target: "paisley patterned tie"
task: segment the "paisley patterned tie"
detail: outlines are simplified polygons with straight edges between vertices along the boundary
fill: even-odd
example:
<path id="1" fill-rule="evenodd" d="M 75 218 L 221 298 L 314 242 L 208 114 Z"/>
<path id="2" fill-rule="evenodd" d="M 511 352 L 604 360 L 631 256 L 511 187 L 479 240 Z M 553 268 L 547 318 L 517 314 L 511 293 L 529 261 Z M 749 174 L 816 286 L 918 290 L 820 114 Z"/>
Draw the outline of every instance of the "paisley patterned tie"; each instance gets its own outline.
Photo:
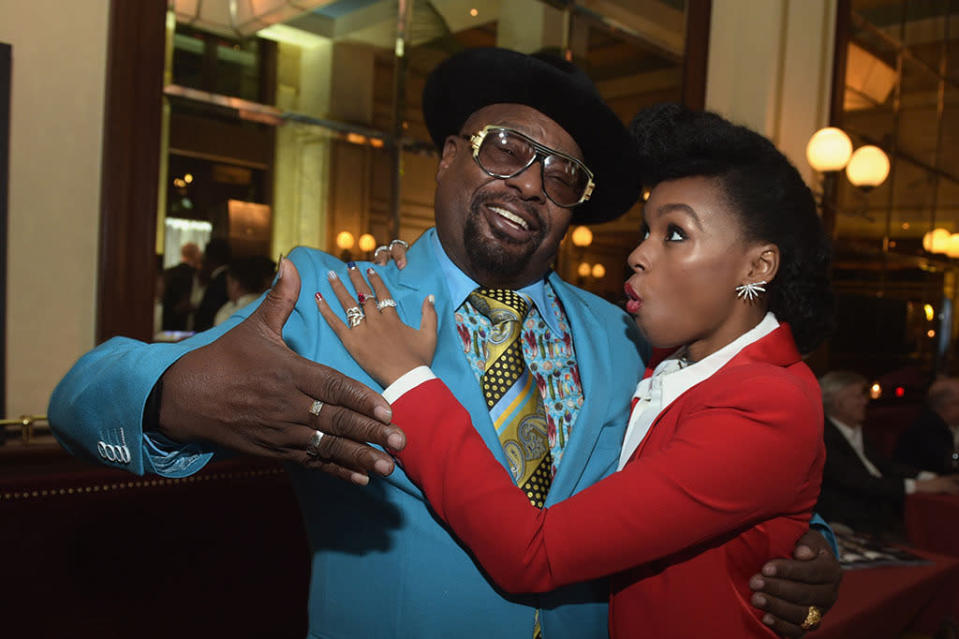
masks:
<path id="1" fill-rule="evenodd" d="M 525 298 L 510 289 L 478 289 L 470 294 L 469 300 L 476 310 L 491 320 L 491 330 L 486 345 L 486 364 L 481 383 L 488 410 L 507 458 L 514 481 L 525 493 L 534 506 L 542 509 L 551 481 L 551 459 L 544 408 L 539 390 L 528 369 L 524 358 L 521 339 L 522 324 L 529 310 L 529 305 Z"/>

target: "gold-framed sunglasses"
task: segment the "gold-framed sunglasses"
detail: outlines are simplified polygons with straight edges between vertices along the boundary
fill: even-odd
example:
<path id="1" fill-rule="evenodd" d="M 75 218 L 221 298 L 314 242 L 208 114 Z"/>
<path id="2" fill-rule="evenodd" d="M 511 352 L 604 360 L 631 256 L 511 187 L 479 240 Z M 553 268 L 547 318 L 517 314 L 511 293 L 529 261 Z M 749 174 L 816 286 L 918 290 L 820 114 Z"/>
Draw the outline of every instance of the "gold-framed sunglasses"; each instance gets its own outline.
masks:
<path id="1" fill-rule="evenodd" d="M 541 177 L 544 193 L 555 204 L 564 208 L 570 208 L 588 201 L 595 187 L 592 172 L 578 159 L 545 146 L 517 131 L 503 126 L 488 125 L 472 135 L 461 134 L 462 138 L 470 142 L 474 159 L 480 168 L 489 175 L 501 179 L 508 179 L 520 174 L 539 159 L 541 168 Z"/>

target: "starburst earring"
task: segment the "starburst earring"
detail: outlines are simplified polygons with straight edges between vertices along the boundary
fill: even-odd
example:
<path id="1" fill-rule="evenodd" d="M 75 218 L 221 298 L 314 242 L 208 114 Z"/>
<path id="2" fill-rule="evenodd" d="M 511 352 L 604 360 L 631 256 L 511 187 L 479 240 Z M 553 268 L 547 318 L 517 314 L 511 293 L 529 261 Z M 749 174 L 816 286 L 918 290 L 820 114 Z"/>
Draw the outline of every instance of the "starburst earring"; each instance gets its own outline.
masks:
<path id="1" fill-rule="evenodd" d="M 746 301 L 751 302 L 757 300 L 766 291 L 765 286 L 768 283 L 764 280 L 753 283 L 747 283 L 736 287 L 737 297 Z"/>

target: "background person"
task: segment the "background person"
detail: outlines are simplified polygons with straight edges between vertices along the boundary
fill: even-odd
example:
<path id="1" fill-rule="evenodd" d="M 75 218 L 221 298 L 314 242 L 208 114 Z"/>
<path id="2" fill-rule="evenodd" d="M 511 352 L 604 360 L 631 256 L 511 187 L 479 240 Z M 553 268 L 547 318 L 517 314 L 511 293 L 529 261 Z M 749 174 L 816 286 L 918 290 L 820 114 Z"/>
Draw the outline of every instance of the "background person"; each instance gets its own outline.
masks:
<path id="1" fill-rule="evenodd" d="M 866 377 L 851 371 L 832 371 L 819 378 L 825 415 L 824 436 L 826 455 L 821 494 L 816 509 L 827 521 L 842 523 L 857 531 L 895 539 L 904 539 L 903 506 L 905 495 L 914 492 L 939 492 L 959 494 L 959 485 L 955 476 L 942 477 L 893 462 L 879 453 L 864 434 L 863 429 L 868 401 Z"/>
<path id="2" fill-rule="evenodd" d="M 959 472 L 959 378 L 940 378 L 933 382 L 927 393 L 925 406 L 914 424 L 900 435 L 894 455 L 896 460 L 912 467 L 941 474 L 946 474 Z"/>

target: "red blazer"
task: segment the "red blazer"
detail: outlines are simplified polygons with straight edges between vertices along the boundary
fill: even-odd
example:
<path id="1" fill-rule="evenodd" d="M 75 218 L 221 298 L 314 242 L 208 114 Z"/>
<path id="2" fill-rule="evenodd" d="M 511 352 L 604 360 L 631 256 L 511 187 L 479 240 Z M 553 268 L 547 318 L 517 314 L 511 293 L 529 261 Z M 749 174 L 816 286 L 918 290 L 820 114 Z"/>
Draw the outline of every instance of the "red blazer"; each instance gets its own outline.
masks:
<path id="1" fill-rule="evenodd" d="M 421 487 L 435 510 L 470 548 L 497 585 L 511 592 L 544 592 L 569 583 L 611 575 L 610 636 L 698 637 L 706 627 L 716 637 L 771 637 L 776 635 L 760 621 L 761 613 L 750 605 L 748 581 L 771 556 L 788 556 L 805 530 L 818 495 L 824 459 L 820 390 L 813 374 L 801 360 L 787 325 L 745 348 L 710 378 L 688 390 L 661 413 L 623 470 L 543 511 L 532 507 L 471 426 L 470 417 L 439 380 L 433 380 L 405 394 L 393 405 L 393 421 L 407 432 L 408 445 L 397 455 L 409 476 Z"/>

